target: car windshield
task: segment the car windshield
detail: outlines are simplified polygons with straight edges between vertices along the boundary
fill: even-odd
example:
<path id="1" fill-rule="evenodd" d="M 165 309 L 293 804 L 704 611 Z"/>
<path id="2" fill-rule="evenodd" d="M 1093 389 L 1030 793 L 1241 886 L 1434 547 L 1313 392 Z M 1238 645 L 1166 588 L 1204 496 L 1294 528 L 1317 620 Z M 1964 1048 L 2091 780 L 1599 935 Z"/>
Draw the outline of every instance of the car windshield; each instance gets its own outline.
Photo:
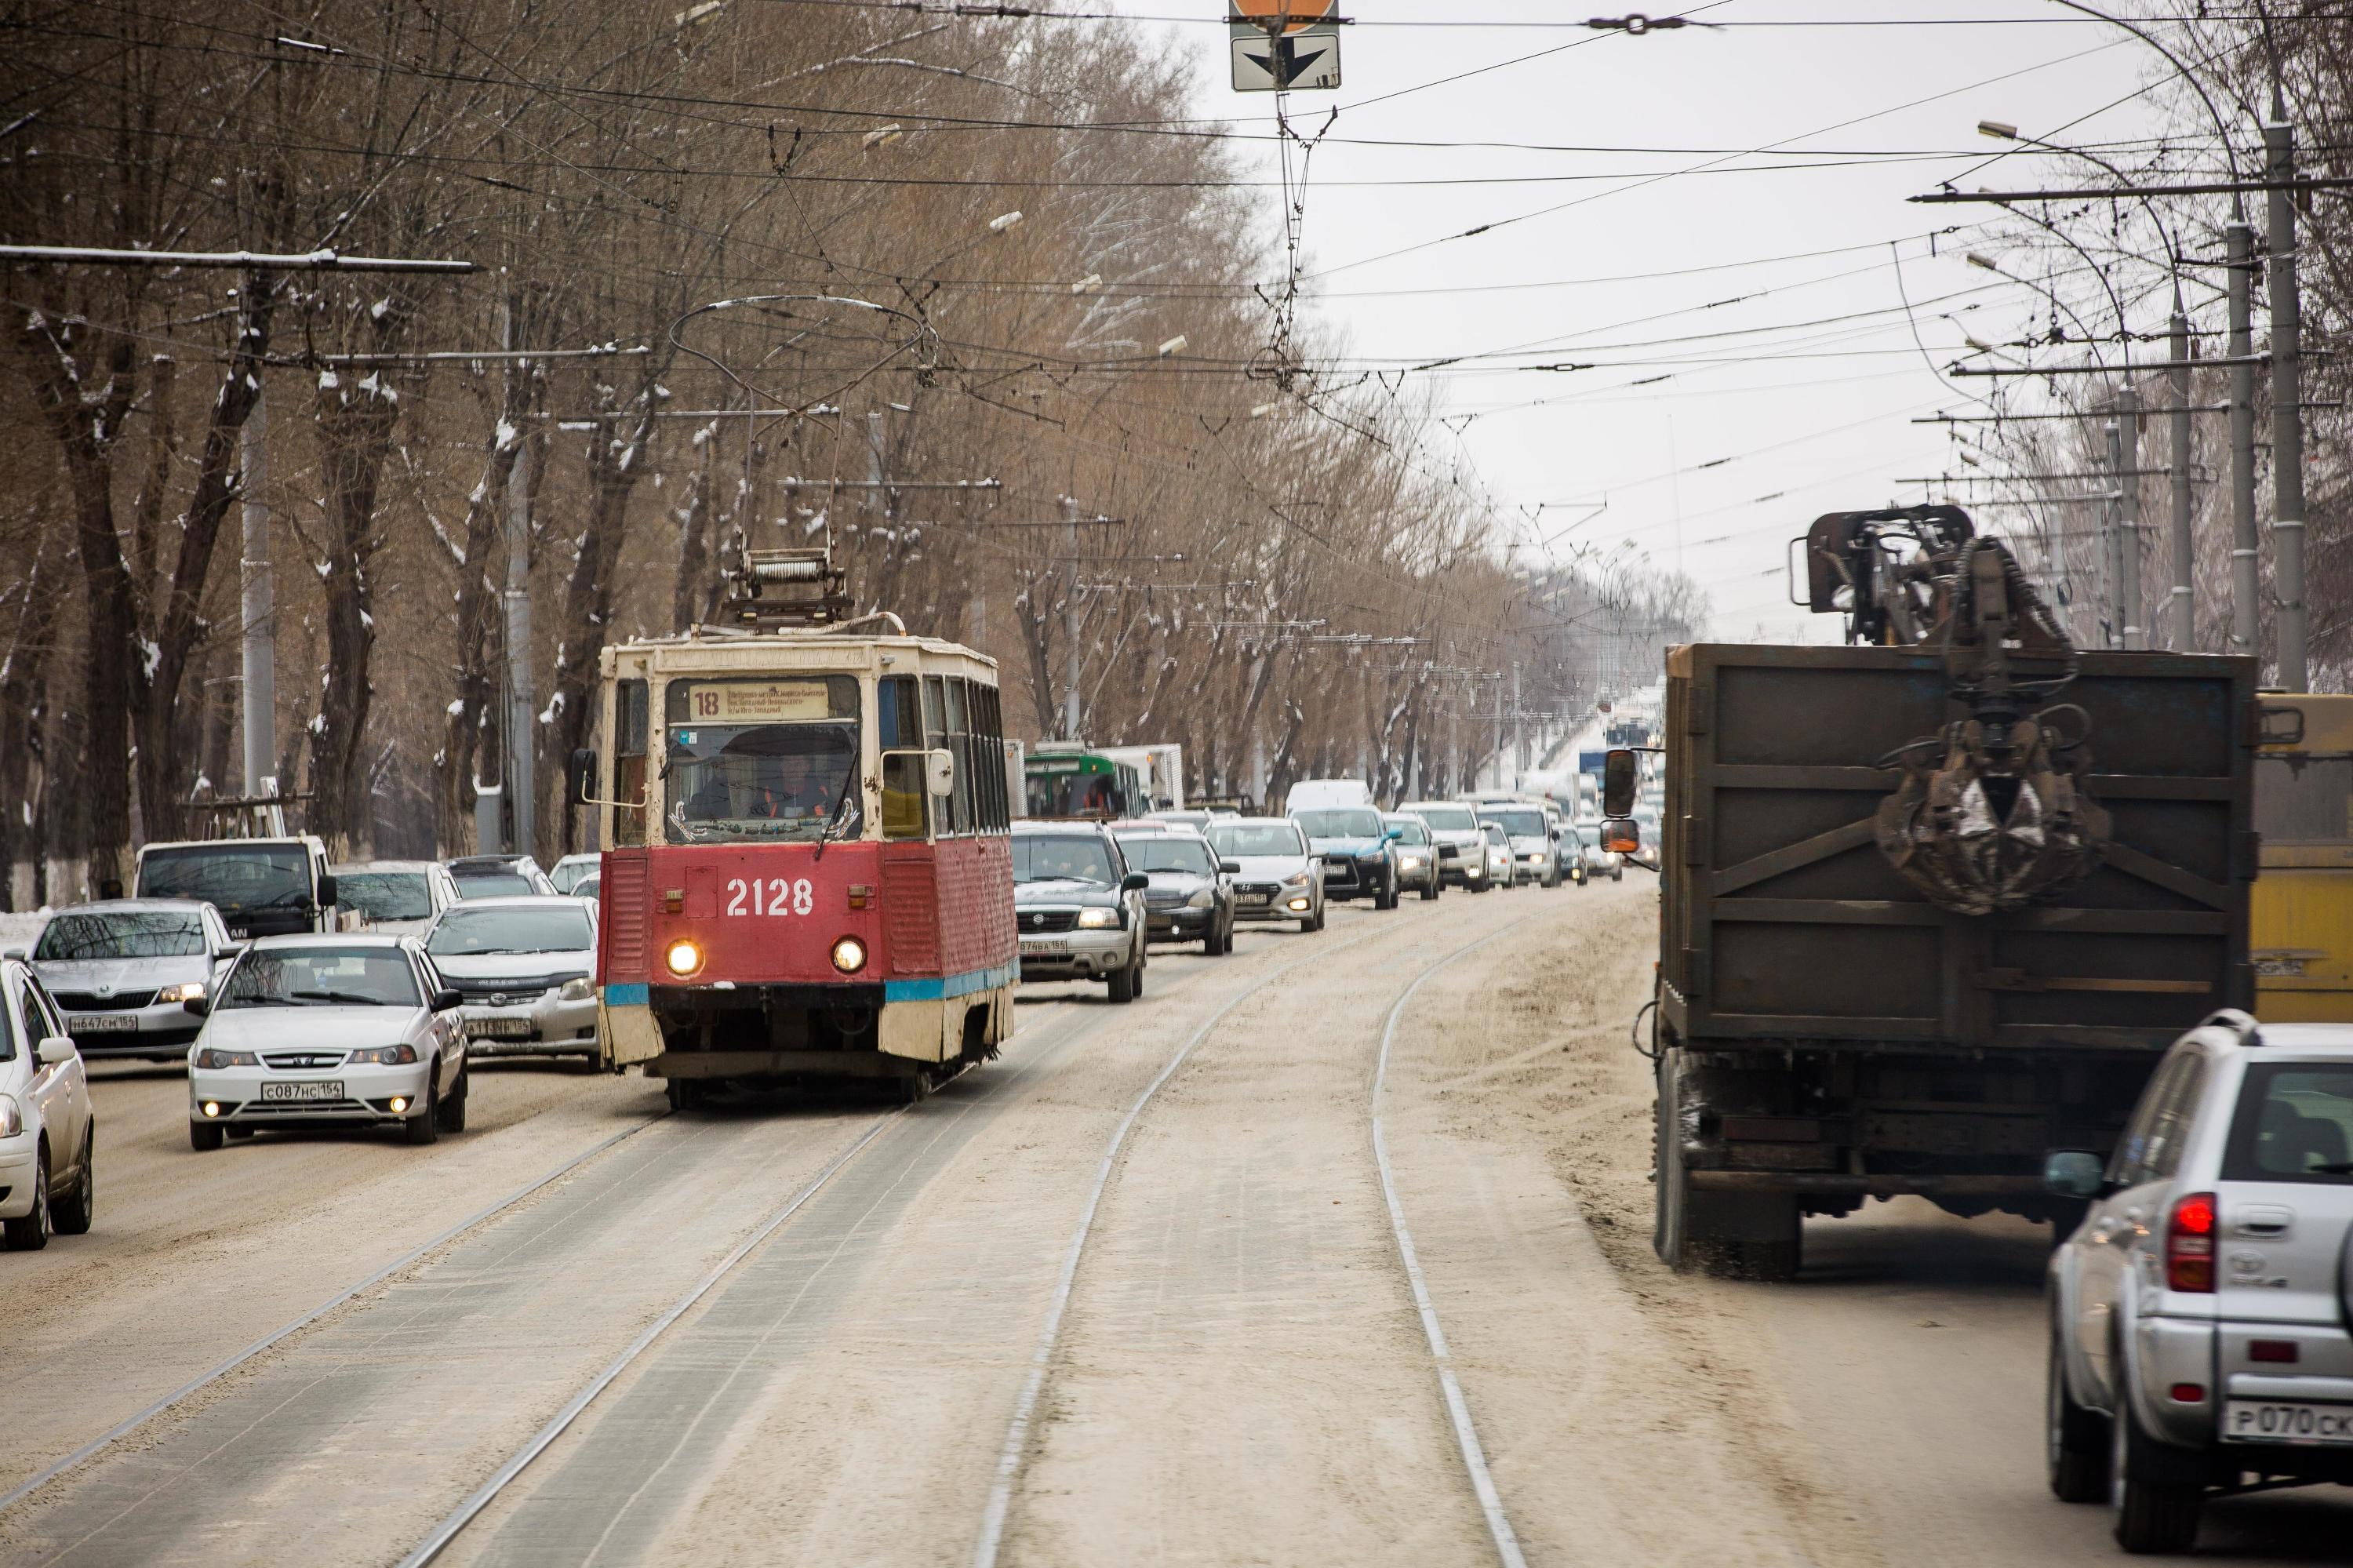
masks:
<path id="1" fill-rule="evenodd" d="M 448 911 L 435 927 L 427 940 L 427 950 L 437 957 L 527 953 L 586 951 L 595 946 L 593 929 L 584 910 L 561 906 L 542 909 L 508 908 Z"/>
<path id="2" fill-rule="evenodd" d="M 2274 1062 L 2252 1065 L 2242 1091 L 2221 1173 L 2226 1181 L 2273 1181 L 2353 1184 L 2353 1063 L 2306 1064 Z"/>
<path id="3" fill-rule="evenodd" d="M 559 862 L 548 874 L 551 882 L 559 893 L 571 894 L 581 881 L 597 873 L 599 866 L 597 857 L 584 856 L 577 858 L 568 857 Z"/>
<path id="4" fill-rule="evenodd" d="M 1073 834 L 1017 834 L 1012 841 L 1013 873 L 1016 884 L 1057 881 L 1083 881 L 1108 886 L 1116 880 L 1107 848 L 1100 838 Z"/>
<path id="5" fill-rule="evenodd" d="M 1400 833 L 1400 842 L 1409 845 L 1427 845 L 1430 841 L 1427 831 L 1421 822 L 1409 819 L 1390 819 L 1388 825 Z"/>
<path id="6" fill-rule="evenodd" d="M 1188 836 L 1169 834 L 1153 835 L 1119 835 L 1119 844 L 1131 870 L 1146 873 L 1176 872 L 1213 877 L 1217 868 L 1207 843 Z"/>
<path id="7" fill-rule="evenodd" d="M 860 794 L 854 782 L 860 744 L 858 681 L 850 675 L 787 679 L 672 681 L 667 689 L 664 789 L 670 804 L 667 834 L 673 844 L 856 837 Z"/>
<path id="8" fill-rule="evenodd" d="M 372 921 L 427 919 L 433 914 L 427 875 L 421 872 L 347 872 L 335 874 L 338 903 Z"/>
<path id="9" fill-rule="evenodd" d="M 1379 813 L 1368 808 L 1303 810 L 1293 814 L 1310 838 L 1335 839 L 1369 839 L 1381 837 L 1385 831 Z"/>
<path id="10" fill-rule="evenodd" d="M 1481 813 L 1485 819 L 1501 826 L 1512 837 L 1543 837 L 1547 834 L 1543 813 L 1536 809 L 1489 809 Z"/>
<path id="11" fill-rule="evenodd" d="M 1475 814 L 1467 807 L 1431 805 L 1414 808 L 1416 813 L 1434 830 L 1451 832 L 1474 831 L 1478 825 Z"/>
<path id="12" fill-rule="evenodd" d="M 137 895 L 143 898 L 195 898 L 211 903 L 225 914 L 306 906 L 311 900 L 306 852 L 300 844 L 206 844 L 148 850 L 139 863 Z"/>
<path id="13" fill-rule="evenodd" d="M 539 890 L 527 877 L 516 873 L 458 874 L 455 878 L 460 898 L 471 899 L 536 895 Z"/>
<path id="14" fill-rule="evenodd" d="M 1208 836 L 1220 856 L 1228 858 L 1298 856 L 1305 853 L 1305 843 L 1297 827 L 1287 823 L 1217 825 L 1212 826 Z"/>
<path id="15" fill-rule="evenodd" d="M 126 912 L 58 914 L 45 927 L 32 957 L 37 960 L 121 959 L 204 955 L 207 948 L 201 918 L 194 913 Z"/>
<path id="16" fill-rule="evenodd" d="M 247 953 L 232 971 L 217 1006 L 223 1010 L 283 1006 L 363 1006 L 417 1007 L 422 1001 L 409 959 L 396 948 L 322 947 L 254 948 Z"/>

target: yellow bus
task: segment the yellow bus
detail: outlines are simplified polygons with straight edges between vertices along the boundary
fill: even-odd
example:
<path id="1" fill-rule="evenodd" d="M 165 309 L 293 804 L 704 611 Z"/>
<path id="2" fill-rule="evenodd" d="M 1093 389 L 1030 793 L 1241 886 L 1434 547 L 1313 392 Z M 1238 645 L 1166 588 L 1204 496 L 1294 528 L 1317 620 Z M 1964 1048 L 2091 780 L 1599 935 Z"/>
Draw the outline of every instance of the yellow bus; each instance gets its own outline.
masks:
<path id="1" fill-rule="evenodd" d="M 2251 957 L 2257 973 L 2258 1015 L 2266 1022 L 2353 1022 L 2353 696 L 2273 694 L 2263 696 L 2253 814 L 2260 839 L 2260 875 L 2252 891 Z"/>

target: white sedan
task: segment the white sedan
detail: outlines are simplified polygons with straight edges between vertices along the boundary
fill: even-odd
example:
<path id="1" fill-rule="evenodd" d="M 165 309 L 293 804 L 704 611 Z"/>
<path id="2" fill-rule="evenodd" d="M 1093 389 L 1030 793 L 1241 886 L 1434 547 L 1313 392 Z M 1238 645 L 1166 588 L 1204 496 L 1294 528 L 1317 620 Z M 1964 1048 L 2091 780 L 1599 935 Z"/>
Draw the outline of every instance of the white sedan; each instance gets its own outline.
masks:
<path id="1" fill-rule="evenodd" d="M 83 1064 L 67 1032 L 65 1022 L 25 962 L 10 959 L 0 964 L 0 1234 L 11 1250 L 39 1250 L 54 1233 L 78 1234 L 89 1232 L 94 1214 L 94 1117 Z"/>
<path id="2" fill-rule="evenodd" d="M 246 1137 L 266 1127 L 400 1126 L 411 1144 L 433 1144 L 440 1133 L 464 1130 L 468 1091 L 467 1054 L 459 1001 L 412 939 L 396 937 L 296 935 L 259 939 L 237 959 L 213 1001 L 192 1001 L 186 1006 L 206 1017 L 190 1053 L 190 1136 L 199 1152 L 219 1149 L 226 1136 Z"/>

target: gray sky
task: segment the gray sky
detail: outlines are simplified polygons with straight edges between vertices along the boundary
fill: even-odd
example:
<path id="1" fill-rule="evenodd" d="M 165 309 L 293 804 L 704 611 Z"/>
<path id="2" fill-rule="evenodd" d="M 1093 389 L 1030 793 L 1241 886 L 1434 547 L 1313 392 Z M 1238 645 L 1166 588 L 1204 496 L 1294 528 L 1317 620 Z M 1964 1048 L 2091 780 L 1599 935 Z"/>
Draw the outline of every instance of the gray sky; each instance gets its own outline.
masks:
<path id="1" fill-rule="evenodd" d="M 2161 129 L 2161 60 L 2122 32 L 2033 0 L 1734 0 L 1691 13 L 1729 23 L 1842 19 L 1919 25 L 1681 29 L 1640 37 L 1480 22 L 1560 20 L 1571 8 L 1520 0 L 1347 3 L 1342 90 L 1290 95 L 1293 123 L 1310 134 L 1341 111 L 1309 165 L 1303 234 L 1314 318 L 1343 334 L 1350 356 L 1408 363 L 1513 348 L 1527 353 L 1418 376 L 1459 430 L 1459 460 L 1504 503 L 1499 512 L 1529 545 L 1631 548 L 1685 569 L 1712 595 L 1718 637 L 1827 641 L 1837 626 L 1788 606 L 1781 568 L 1788 541 L 1821 512 L 1923 498 L 1894 481 L 1945 468 L 1945 433 L 1907 420 L 1938 409 L 1963 411 L 1984 383 L 1947 384 L 1936 374 L 1973 335 L 1996 343 L 2040 316 L 2035 294 L 1965 264 L 1988 207 L 1910 206 L 1904 200 L 2001 152 L 1974 129 L 1986 117 L 2074 144 L 2133 141 Z M 1198 60 L 1199 113 L 1255 120 L 1272 114 L 1272 96 L 1230 91 L 1223 28 L 1194 24 L 1164 28 L 1169 46 Z M 2015 156 L 1964 185 L 2035 185 L 2072 175 L 2062 165 Z M 1697 150 L 1662 153 L 1345 145 L 1339 138 Z M 1221 14 L 1220 0 L 1120 0 L 1132 15 Z M 1566 176 L 1552 183 L 1415 185 L 1346 183 Z M 1699 172 L 1708 163 L 1842 165 L 1743 174 Z M 1953 155 L 1863 166 L 1853 154 Z M 2029 25 L 1926 25 L 1963 18 L 2026 18 Z M 1597 366 L 1565 373 L 1525 369 L 1532 361 Z"/>

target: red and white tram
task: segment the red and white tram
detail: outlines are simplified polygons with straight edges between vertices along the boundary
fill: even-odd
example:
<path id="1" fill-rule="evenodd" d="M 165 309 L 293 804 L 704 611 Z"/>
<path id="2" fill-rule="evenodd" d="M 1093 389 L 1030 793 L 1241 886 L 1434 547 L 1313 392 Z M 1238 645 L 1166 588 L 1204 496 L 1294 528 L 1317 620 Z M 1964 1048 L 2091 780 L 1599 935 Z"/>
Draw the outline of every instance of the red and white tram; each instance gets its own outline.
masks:
<path id="1" fill-rule="evenodd" d="M 674 1107 L 720 1083 L 860 1076 L 896 1080 L 912 1097 L 964 1065 L 990 1057 L 1012 1030 L 1017 958 L 1005 754 L 995 662 L 954 642 L 909 635 L 888 614 L 840 621 L 839 576 L 820 553 L 753 551 L 733 577 L 724 626 L 608 647 L 601 657 L 599 749 L 575 758 L 574 797 L 596 812 L 603 851 L 598 986 L 606 1064 L 667 1078 Z M 815 582 L 817 598 L 777 598 Z"/>

